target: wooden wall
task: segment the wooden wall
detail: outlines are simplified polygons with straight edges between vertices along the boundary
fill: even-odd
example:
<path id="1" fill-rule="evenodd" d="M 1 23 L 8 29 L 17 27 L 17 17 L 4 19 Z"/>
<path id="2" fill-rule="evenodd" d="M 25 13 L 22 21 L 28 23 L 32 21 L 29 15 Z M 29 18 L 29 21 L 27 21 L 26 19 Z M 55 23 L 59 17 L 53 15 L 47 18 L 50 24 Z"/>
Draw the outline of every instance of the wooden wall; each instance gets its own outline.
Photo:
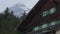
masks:
<path id="1" fill-rule="evenodd" d="M 53 3 L 53 2 L 48 1 L 44 6 L 41 10 L 40 8 L 41 11 L 40 11 L 35 15 L 31 21 L 30 20 L 28 26 L 27 24 L 27 28 L 26 32 L 30 32 L 32 29 L 33 28 L 44 23 L 43 21 L 44 21 L 42 17 L 41 18 L 41 13 L 48 9 L 52 8 L 54 4 Z"/>

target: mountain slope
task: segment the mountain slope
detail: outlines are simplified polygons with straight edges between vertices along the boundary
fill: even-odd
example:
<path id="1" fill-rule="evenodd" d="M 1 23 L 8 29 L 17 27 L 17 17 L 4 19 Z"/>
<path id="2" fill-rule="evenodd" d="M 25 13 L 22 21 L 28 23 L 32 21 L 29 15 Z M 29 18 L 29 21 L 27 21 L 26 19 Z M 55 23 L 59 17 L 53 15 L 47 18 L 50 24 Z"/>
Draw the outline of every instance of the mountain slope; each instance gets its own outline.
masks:
<path id="1" fill-rule="evenodd" d="M 28 9 L 25 5 L 21 4 L 17 4 L 9 8 L 10 12 L 13 11 L 14 12 L 14 16 L 15 15 L 18 17 L 22 16 L 22 13 L 26 10 L 24 9 L 28 10 L 29 8 Z"/>

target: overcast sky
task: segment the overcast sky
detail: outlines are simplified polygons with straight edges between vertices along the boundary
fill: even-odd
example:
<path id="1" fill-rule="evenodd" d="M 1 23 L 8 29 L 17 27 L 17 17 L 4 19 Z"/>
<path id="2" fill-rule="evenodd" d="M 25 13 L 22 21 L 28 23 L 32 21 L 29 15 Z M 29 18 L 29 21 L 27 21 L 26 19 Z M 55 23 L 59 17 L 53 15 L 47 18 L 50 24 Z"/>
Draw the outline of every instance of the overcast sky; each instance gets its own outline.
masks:
<path id="1" fill-rule="evenodd" d="M 18 3 L 24 4 L 25 5 L 29 8 L 31 8 L 39 1 L 37 0 L 0 0 L 0 12 L 4 11 L 6 8 L 6 7 L 10 7 Z"/>

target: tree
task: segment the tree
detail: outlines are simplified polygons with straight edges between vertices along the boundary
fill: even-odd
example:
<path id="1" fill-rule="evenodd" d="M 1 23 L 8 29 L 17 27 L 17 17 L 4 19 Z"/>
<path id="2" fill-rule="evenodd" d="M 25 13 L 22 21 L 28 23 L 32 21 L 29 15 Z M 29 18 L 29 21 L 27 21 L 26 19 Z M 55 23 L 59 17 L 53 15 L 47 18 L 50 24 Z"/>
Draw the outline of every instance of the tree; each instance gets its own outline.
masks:
<path id="1" fill-rule="evenodd" d="M 8 13 L 9 9 L 7 7 L 6 10 L 3 12 L 5 13 L 5 17 L 6 19 L 9 14 L 9 11 Z"/>
<path id="2" fill-rule="evenodd" d="M 24 11 L 21 17 L 21 19 L 25 18 L 26 16 L 26 12 Z"/>
<path id="3" fill-rule="evenodd" d="M 0 22 L 0 34 L 16 34 L 18 33 L 14 31 L 16 30 L 14 30 L 17 25 L 19 22 L 20 21 L 18 17 L 17 19 L 15 15 L 13 15 L 13 10 L 10 14 L 9 12 L 9 9 L 7 8 L 2 15 L 0 12 L 0 19 L 1 17 Z"/>
<path id="4" fill-rule="evenodd" d="M 21 19 L 17 17 L 13 14 L 13 12 L 12 10 L 10 14 L 9 11 L 9 9 L 7 8 L 2 15 L 0 12 L 0 34 L 22 34 L 20 32 L 16 32 L 15 29 L 16 27 L 25 16 L 26 16 L 26 12 L 24 10 L 24 12 L 21 18 L 23 18 Z"/>
<path id="5" fill-rule="evenodd" d="M 26 15 L 26 12 L 24 10 L 23 17 L 27 16 Z"/>
<path id="6" fill-rule="evenodd" d="M 13 11 L 11 11 L 11 15 L 13 15 Z"/>

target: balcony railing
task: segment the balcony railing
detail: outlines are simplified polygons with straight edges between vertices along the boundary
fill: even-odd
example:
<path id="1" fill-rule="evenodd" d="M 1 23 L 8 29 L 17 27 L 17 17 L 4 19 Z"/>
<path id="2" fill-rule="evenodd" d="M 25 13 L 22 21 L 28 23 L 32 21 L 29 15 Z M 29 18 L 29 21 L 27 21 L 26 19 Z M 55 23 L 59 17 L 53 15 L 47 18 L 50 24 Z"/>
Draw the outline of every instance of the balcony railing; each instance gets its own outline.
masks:
<path id="1" fill-rule="evenodd" d="M 43 29 L 41 30 L 36 31 L 27 33 L 28 34 L 41 34 L 53 31 L 56 31 L 60 29 L 60 24 L 56 24 L 56 25 L 51 26 Z"/>

